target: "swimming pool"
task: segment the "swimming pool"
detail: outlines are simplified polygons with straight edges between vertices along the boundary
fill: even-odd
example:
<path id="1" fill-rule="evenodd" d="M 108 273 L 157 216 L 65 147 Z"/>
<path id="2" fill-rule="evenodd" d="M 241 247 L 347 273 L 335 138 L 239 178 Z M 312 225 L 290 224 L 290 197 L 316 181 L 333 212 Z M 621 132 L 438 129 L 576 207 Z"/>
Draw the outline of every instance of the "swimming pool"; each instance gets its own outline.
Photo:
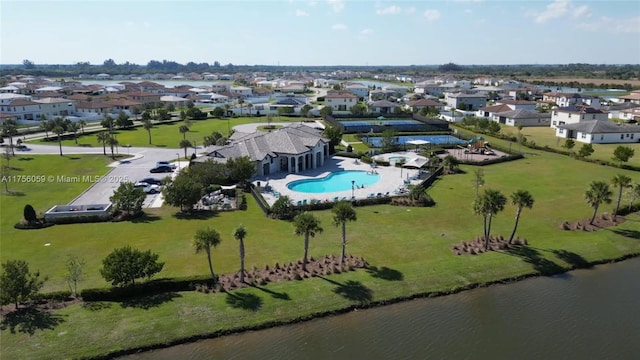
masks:
<path id="1" fill-rule="evenodd" d="M 391 156 L 393 157 L 389 157 L 388 160 L 390 162 L 405 162 L 409 160 L 407 157 L 403 156 Z"/>
<path id="2" fill-rule="evenodd" d="M 397 142 L 399 145 L 403 145 L 412 140 L 419 140 L 428 141 L 432 144 L 467 144 L 467 142 L 463 140 L 453 136 L 449 135 L 414 135 L 410 136 L 396 136 Z M 382 142 L 382 137 L 363 137 L 363 139 L 371 145 L 375 147 L 380 147 Z"/>
<path id="3" fill-rule="evenodd" d="M 294 191 L 308 193 L 321 193 L 345 191 L 352 189 L 352 182 L 353 180 L 356 186 L 365 186 L 365 188 L 376 183 L 380 180 L 380 175 L 367 173 L 366 171 L 348 170 L 329 174 L 324 178 L 310 179 L 305 179 L 293 181 L 287 184 L 287 188 Z"/>

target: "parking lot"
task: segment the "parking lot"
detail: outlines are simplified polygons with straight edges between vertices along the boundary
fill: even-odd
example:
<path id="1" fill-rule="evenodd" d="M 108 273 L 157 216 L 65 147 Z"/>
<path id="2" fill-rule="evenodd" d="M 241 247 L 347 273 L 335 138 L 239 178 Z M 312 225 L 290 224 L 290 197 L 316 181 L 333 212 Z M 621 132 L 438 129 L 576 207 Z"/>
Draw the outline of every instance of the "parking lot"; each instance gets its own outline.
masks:
<path id="1" fill-rule="evenodd" d="M 162 179 L 168 176 L 175 177 L 178 172 L 184 167 L 188 165 L 188 161 L 182 161 L 175 163 L 178 167 L 171 173 L 151 173 L 150 171 L 158 161 L 169 161 L 178 157 L 175 149 L 148 149 L 144 148 L 136 149 L 131 148 L 130 151 L 132 157 L 124 160 L 115 162 L 109 165 L 113 169 L 93 183 L 89 184 L 88 188 L 69 203 L 74 205 L 87 204 L 97 204 L 108 203 L 110 197 L 117 188 L 123 182 L 136 182 L 144 178 L 150 177 Z M 143 205 L 146 208 L 162 206 L 162 195 L 158 193 L 156 194 L 148 194 Z"/>

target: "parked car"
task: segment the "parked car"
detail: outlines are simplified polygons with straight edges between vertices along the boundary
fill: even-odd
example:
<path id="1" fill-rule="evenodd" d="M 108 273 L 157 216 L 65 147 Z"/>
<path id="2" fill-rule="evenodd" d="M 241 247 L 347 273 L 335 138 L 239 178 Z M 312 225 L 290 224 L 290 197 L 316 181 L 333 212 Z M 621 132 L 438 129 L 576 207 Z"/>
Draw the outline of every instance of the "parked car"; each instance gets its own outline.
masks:
<path id="1" fill-rule="evenodd" d="M 173 169 L 176 169 L 177 166 L 175 164 L 165 161 L 160 161 L 156 163 L 156 167 L 165 166 L 169 166 Z"/>
<path id="2" fill-rule="evenodd" d="M 145 182 L 139 181 L 134 184 L 134 187 L 138 188 L 142 188 L 144 192 L 148 194 L 152 194 L 159 193 L 161 190 L 161 186 L 156 184 L 150 184 Z"/>
<path id="3" fill-rule="evenodd" d="M 174 168 L 168 165 L 161 165 L 155 167 L 150 170 L 151 173 L 169 173 L 173 172 Z"/>
<path id="4" fill-rule="evenodd" d="M 150 177 L 148 177 L 138 181 L 138 183 L 142 183 L 158 185 L 162 185 L 162 179 Z"/>

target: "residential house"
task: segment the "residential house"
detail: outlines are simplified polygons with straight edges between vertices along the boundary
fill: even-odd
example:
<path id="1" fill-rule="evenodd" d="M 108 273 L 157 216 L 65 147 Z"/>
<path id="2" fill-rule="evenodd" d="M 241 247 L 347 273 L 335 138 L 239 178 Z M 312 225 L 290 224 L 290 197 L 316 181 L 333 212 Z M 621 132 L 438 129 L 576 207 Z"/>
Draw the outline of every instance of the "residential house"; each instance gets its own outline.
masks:
<path id="1" fill-rule="evenodd" d="M 601 110 L 608 112 L 609 119 L 621 118 L 620 111 L 624 110 L 628 110 L 636 108 L 640 108 L 640 103 L 638 104 L 630 102 L 624 102 L 620 103 L 615 103 L 611 105 L 601 107 Z"/>
<path id="2" fill-rule="evenodd" d="M 348 91 L 329 91 L 325 97 L 325 106 L 329 106 L 335 111 L 346 112 L 350 111 L 353 106 L 358 103 L 358 98 L 359 97 Z"/>
<path id="3" fill-rule="evenodd" d="M 552 110 L 552 114 L 550 127 L 555 129 L 559 125 L 571 124 L 591 120 L 599 120 L 608 121 L 608 115 L 605 111 L 584 105 L 576 105 L 562 108 L 555 108 Z"/>
<path id="4" fill-rule="evenodd" d="M 23 121 L 38 121 L 41 113 L 41 104 L 33 101 L 29 98 L 15 98 L 5 103 L 3 102 L 0 106 L 0 113 L 10 116 L 13 116 L 20 124 Z M 5 95 L 15 95 L 13 94 L 2 94 Z"/>
<path id="5" fill-rule="evenodd" d="M 633 108 L 622 110 L 620 112 L 620 119 L 622 119 L 630 123 L 638 123 L 640 120 L 640 107 L 635 107 L 637 108 Z"/>
<path id="6" fill-rule="evenodd" d="M 498 100 L 497 99 L 496 104 L 502 104 L 506 105 L 512 110 L 516 110 L 520 109 L 527 110 L 536 110 L 536 106 L 537 106 L 536 102 L 532 101 L 520 100 Z"/>
<path id="7" fill-rule="evenodd" d="M 520 109 L 501 112 L 492 114 L 493 121 L 510 126 L 519 126 L 521 125 L 525 127 L 540 126 L 549 126 L 551 119 L 551 113 L 541 113 L 535 110 Z"/>
<path id="8" fill-rule="evenodd" d="M 577 93 L 548 92 L 543 94 L 543 102 L 554 103 L 560 107 L 568 107 L 573 105 L 577 105 L 584 104 L 590 106 L 597 107 L 601 106 L 598 98 L 592 96 L 584 95 Z"/>
<path id="9" fill-rule="evenodd" d="M 129 91 L 123 94 L 130 100 L 143 104 L 152 103 L 157 103 L 161 102 L 161 98 L 163 95 L 157 93 L 153 93 L 144 91 Z"/>
<path id="10" fill-rule="evenodd" d="M 171 104 L 175 106 L 176 107 L 182 107 L 187 106 L 187 105 L 191 100 L 186 98 L 170 95 L 165 95 L 160 98 L 160 101 L 166 105 Z"/>
<path id="11" fill-rule="evenodd" d="M 447 92 L 445 95 L 445 100 L 449 106 L 458 109 L 461 105 L 465 108 L 461 110 L 474 111 L 486 106 L 487 100 L 487 96 L 483 94 L 455 92 L 456 93 Z"/>
<path id="12" fill-rule="evenodd" d="M 605 120 L 588 120 L 583 122 L 560 125 L 556 127 L 556 136 L 567 139 L 572 139 L 584 143 L 637 143 L 640 139 L 640 126 L 634 125 L 628 125 L 618 124 Z"/>
<path id="13" fill-rule="evenodd" d="M 369 91 L 369 87 L 363 84 L 357 83 L 349 83 L 344 86 L 344 90 L 348 91 L 352 93 L 358 97 L 358 98 L 363 100 L 368 97 Z"/>
<path id="14" fill-rule="evenodd" d="M 503 112 L 512 111 L 513 109 L 507 105 L 505 104 L 497 104 L 499 105 L 494 105 L 483 107 L 477 110 L 475 115 L 478 117 L 493 119 L 494 114 L 500 113 Z"/>
<path id="15" fill-rule="evenodd" d="M 418 99 L 420 100 L 411 101 L 407 102 L 406 107 L 408 109 L 412 112 L 418 112 L 424 109 L 436 109 L 440 111 L 444 108 L 444 104 L 438 102 L 430 99 Z"/>
<path id="16" fill-rule="evenodd" d="M 369 101 L 372 102 L 372 101 L 387 100 L 400 98 L 402 95 L 393 90 L 371 90 L 369 93 Z"/>
<path id="17" fill-rule="evenodd" d="M 253 95 L 252 88 L 243 86 L 231 86 L 229 91 L 232 93 L 239 95 L 243 98 L 251 97 Z"/>
<path id="18" fill-rule="evenodd" d="M 250 134 L 235 132 L 230 140 L 230 144 L 221 146 L 212 146 L 206 149 L 207 154 L 194 160 L 195 164 L 210 161 L 220 163 L 226 163 L 228 159 L 246 156 L 255 163 L 257 176 L 262 177 L 281 172 L 288 173 L 298 173 L 308 170 L 322 167 L 329 156 L 329 140 L 321 136 L 320 131 L 303 124 L 293 124 L 271 132 L 255 132 Z"/>
<path id="19" fill-rule="evenodd" d="M 45 116 L 47 120 L 48 119 L 52 119 L 58 117 L 66 117 L 72 115 L 76 113 L 76 102 L 72 100 L 61 98 L 45 98 L 43 99 L 34 99 L 33 101 L 40 104 L 40 114 Z M 39 116 L 38 119 L 33 120 L 39 120 Z"/>
<path id="20" fill-rule="evenodd" d="M 619 99 L 626 103 L 627 102 L 628 102 L 636 104 L 640 104 L 640 90 L 634 90 L 636 91 L 632 91 L 629 95 L 621 96 L 620 95 Z"/>
<path id="21" fill-rule="evenodd" d="M 385 100 L 379 100 L 381 101 L 376 101 L 369 104 L 369 108 L 371 112 L 375 114 L 395 114 L 396 108 L 400 109 L 400 105 L 396 103 Z"/>

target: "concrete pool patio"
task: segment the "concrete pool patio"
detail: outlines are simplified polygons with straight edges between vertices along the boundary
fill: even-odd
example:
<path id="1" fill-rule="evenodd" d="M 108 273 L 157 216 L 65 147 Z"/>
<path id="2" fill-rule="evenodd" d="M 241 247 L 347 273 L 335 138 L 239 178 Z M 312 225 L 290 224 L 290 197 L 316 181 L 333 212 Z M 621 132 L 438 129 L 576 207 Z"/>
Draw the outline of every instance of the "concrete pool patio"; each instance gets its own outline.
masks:
<path id="1" fill-rule="evenodd" d="M 323 167 L 294 174 L 281 173 L 273 174 L 269 177 L 252 178 L 252 183 L 257 186 L 259 181 L 262 196 L 272 206 L 279 196 L 288 196 L 294 204 L 305 199 L 308 203 L 312 200 L 333 202 L 335 198 L 341 199 L 352 199 L 352 189 L 334 192 L 314 193 L 297 192 L 289 189 L 286 184 L 297 180 L 322 178 L 332 173 L 349 170 L 369 171 L 374 170 L 380 175 L 380 180 L 374 184 L 353 190 L 353 196 L 357 199 L 363 199 L 380 194 L 398 195 L 394 192 L 401 188 L 406 188 L 405 181 L 420 174 L 418 169 L 399 168 L 392 166 L 378 166 L 374 168 L 369 164 L 350 158 L 336 156 L 326 160 Z M 418 184 L 421 180 L 409 180 L 410 184 Z M 263 190 L 268 183 L 271 191 Z"/>

